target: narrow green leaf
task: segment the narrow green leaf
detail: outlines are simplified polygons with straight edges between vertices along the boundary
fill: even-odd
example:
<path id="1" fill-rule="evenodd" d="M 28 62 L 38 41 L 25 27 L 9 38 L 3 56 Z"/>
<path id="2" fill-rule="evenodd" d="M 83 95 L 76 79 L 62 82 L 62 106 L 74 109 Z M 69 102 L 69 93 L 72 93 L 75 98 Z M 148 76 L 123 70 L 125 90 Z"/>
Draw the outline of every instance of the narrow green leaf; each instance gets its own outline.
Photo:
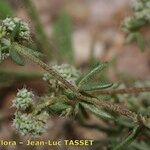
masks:
<path id="1" fill-rule="evenodd" d="M 115 148 L 112 149 L 115 150 L 121 150 L 125 147 L 126 147 L 134 141 L 137 137 L 141 131 L 141 125 L 140 127 L 139 125 L 135 127 L 130 135 L 124 140 L 120 143 L 119 142 L 119 146 L 118 144 Z"/>
<path id="2" fill-rule="evenodd" d="M 64 60 L 62 61 L 68 61 L 72 63 L 74 60 L 73 54 L 72 39 L 72 21 L 71 16 L 67 13 L 69 12 L 63 11 L 56 22 L 54 26 L 54 30 L 53 35 L 56 45 L 60 51 L 61 56 L 63 56 L 60 58 Z"/>
<path id="3" fill-rule="evenodd" d="M 83 86 L 79 89 L 86 91 L 91 91 L 104 89 L 109 88 L 113 86 L 113 83 L 106 83 L 108 84 L 103 84 L 93 85 L 91 84 L 90 86 L 90 84 L 86 86 Z"/>
<path id="4" fill-rule="evenodd" d="M 89 83 L 89 80 L 93 79 L 95 76 L 105 68 L 106 68 L 107 64 L 105 62 L 104 64 L 100 64 L 100 65 L 96 67 L 92 70 L 86 75 L 85 75 L 79 83 L 78 85 L 81 89 L 82 87 L 82 86 L 86 84 L 88 81 Z"/>
<path id="5" fill-rule="evenodd" d="M 61 102 L 58 102 L 54 104 L 49 107 L 49 109 L 50 109 L 56 112 L 63 112 L 61 111 L 68 109 L 66 108 L 70 108 L 70 106 L 66 104 Z"/>
<path id="6" fill-rule="evenodd" d="M 136 123 L 131 120 L 131 119 L 123 117 L 117 117 L 117 120 L 116 121 L 118 125 L 129 128 L 132 128 L 136 126 Z"/>
<path id="7" fill-rule="evenodd" d="M 89 116 L 85 108 L 85 107 L 82 106 L 81 102 L 79 102 L 75 105 L 74 112 L 75 117 L 77 114 L 78 118 L 79 116 L 81 120 L 79 121 L 81 121 L 85 120 L 89 118 Z"/>
<path id="8" fill-rule="evenodd" d="M 82 106 L 90 111 L 99 117 L 105 119 L 110 120 L 114 120 L 113 116 L 112 116 L 108 113 L 101 109 L 99 109 L 93 105 L 85 103 L 82 102 L 81 104 Z"/>
<path id="9" fill-rule="evenodd" d="M 10 56 L 13 61 L 17 64 L 20 65 L 24 65 L 24 61 L 23 57 L 19 54 L 13 46 L 12 46 L 10 50 Z"/>

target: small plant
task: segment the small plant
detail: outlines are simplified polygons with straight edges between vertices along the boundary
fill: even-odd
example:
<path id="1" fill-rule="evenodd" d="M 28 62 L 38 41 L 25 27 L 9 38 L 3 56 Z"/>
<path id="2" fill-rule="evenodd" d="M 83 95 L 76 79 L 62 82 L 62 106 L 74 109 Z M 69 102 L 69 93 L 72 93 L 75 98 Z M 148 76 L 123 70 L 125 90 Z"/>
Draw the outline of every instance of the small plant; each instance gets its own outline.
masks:
<path id="1" fill-rule="evenodd" d="M 108 65 L 108 63 L 101 63 L 99 64 L 87 73 L 83 75 L 77 70 L 72 66 L 66 64 L 60 65 L 53 65 L 55 66 L 48 65 L 38 58 L 38 54 L 37 52 L 26 47 L 25 44 L 31 37 L 30 32 L 28 25 L 21 20 L 17 18 L 8 18 L 1 21 L 0 32 L 0 47 L 1 61 L 5 60 L 3 56 L 7 54 L 11 57 L 14 62 L 20 65 L 24 65 L 25 62 L 23 58 L 24 57 L 29 59 L 41 67 L 48 73 L 43 74 L 43 79 L 47 82 L 49 86 L 49 90 L 47 94 L 37 98 L 33 92 L 29 91 L 25 88 L 18 91 L 16 97 L 13 101 L 13 105 L 16 109 L 15 118 L 13 124 L 19 132 L 23 135 L 29 135 L 33 137 L 39 136 L 45 131 L 48 118 L 53 114 L 56 113 L 57 115 L 74 118 L 77 121 L 84 126 L 91 127 L 85 123 L 85 121 L 89 112 L 99 117 L 107 123 L 108 127 L 103 127 L 99 125 L 100 130 L 107 133 L 108 137 L 104 143 L 108 143 L 106 147 L 114 150 L 123 149 L 129 146 L 134 141 L 136 142 L 137 137 L 141 134 L 145 137 L 150 136 L 146 134 L 150 132 L 150 115 L 147 111 L 150 105 L 143 105 L 143 113 L 139 113 L 132 110 L 133 106 L 130 106 L 130 109 L 125 106 L 126 101 L 120 99 L 118 95 L 127 94 L 131 93 L 136 94 L 142 92 L 150 92 L 150 86 L 144 87 L 130 87 L 120 88 L 116 86 L 116 84 L 111 83 L 101 78 L 101 73 Z M 122 139 L 122 142 L 117 136 L 127 137 Z M 126 133 L 126 132 L 132 132 L 128 137 Z M 125 133 L 123 129 L 125 129 Z"/>

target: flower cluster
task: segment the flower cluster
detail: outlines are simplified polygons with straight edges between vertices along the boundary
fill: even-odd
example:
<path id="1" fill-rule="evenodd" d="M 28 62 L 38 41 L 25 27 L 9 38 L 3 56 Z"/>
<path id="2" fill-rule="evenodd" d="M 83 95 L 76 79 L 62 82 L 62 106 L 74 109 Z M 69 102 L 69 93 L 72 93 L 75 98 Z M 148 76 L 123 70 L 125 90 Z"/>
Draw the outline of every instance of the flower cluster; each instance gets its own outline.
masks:
<path id="1" fill-rule="evenodd" d="M 43 111 L 45 112 L 43 112 L 38 115 L 27 114 L 19 112 L 16 112 L 15 114 L 15 118 L 13 122 L 13 124 L 19 132 L 23 135 L 28 135 L 34 137 L 36 137 L 40 135 L 44 132 L 46 128 L 46 124 L 49 116 L 47 112 Z"/>
<path id="2" fill-rule="evenodd" d="M 29 40 L 30 38 L 30 30 L 28 24 L 24 22 L 19 18 L 15 18 L 17 17 L 13 18 L 6 18 L 6 19 L 2 21 L 2 25 L 0 29 L 0 33 L 4 33 L 0 36 L 5 36 L 6 34 L 10 34 L 14 32 L 15 32 L 16 28 L 18 31 L 18 39 Z"/>
<path id="3" fill-rule="evenodd" d="M 0 24 L 0 62 L 7 58 L 8 57 L 10 52 L 12 48 L 12 44 L 14 41 L 17 42 L 22 43 L 24 41 L 28 41 L 30 38 L 30 30 L 28 24 L 24 22 L 19 18 L 7 18 L 3 20 L 2 20 Z"/>
<path id="4" fill-rule="evenodd" d="M 68 64 L 63 64 L 59 66 L 58 65 L 54 65 L 53 68 L 54 69 L 62 76 L 68 81 L 72 84 L 75 85 L 76 82 L 79 77 L 80 74 L 79 71 L 78 71 L 72 66 Z M 43 77 L 43 80 L 48 81 L 50 85 L 54 88 L 55 88 L 59 87 L 57 86 L 62 84 L 60 82 L 55 80 L 50 74 L 46 73 L 45 73 Z"/>
<path id="5" fill-rule="evenodd" d="M 30 93 L 26 88 L 22 88 L 24 89 L 19 90 L 16 97 L 13 101 L 13 106 L 17 108 L 17 109 L 24 110 L 28 108 L 33 102 L 33 98 L 34 94 L 30 91 Z"/>
<path id="6" fill-rule="evenodd" d="M 17 109 L 16 113 L 15 114 L 15 119 L 13 120 L 13 124 L 18 131 L 23 135 L 29 135 L 35 137 L 39 136 L 40 135 L 45 131 L 46 127 L 46 125 L 48 118 L 49 115 L 48 114 L 46 111 L 42 111 L 41 113 L 37 114 L 30 113 L 26 113 L 26 109 L 30 107 L 28 106 L 32 106 L 33 108 L 33 93 L 24 88 L 20 90 L 19 90 L 15 99 L 13 102 L 13 107 L 16 107 Z"/>
<path id="7" fill-rule="evenodd" d="M 148 0 L 134 0 L 133 5 L 134 6 L 132 6 L 135 13 L 135 17 L 138 19 L 143 19 L 150 23 L 150 1 Z"/>
<path id="8" fill-rule="evenodd" d="M 140 28 L 142 26 L 146 24 L 149 24 L 150 22 L 150 0 L 134 0 L 132 6 L 134 12 L 133 16 L 125 18 L 123 25 L 123 27 L 124 31 L 129 32 L 134 31 L 132 30 L 136 31 L 135 30 Z"/>

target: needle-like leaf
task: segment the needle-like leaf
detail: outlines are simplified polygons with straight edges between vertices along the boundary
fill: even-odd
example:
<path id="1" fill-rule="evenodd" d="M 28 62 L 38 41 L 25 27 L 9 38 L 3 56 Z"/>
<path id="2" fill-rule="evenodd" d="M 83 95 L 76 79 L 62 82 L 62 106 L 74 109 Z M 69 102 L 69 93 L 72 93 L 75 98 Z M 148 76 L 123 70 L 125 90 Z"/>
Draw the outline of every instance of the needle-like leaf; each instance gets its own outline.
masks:
<path id="1" fill-rule="evenodd" d="M 92 79 L 100 72 L 105 68 L 106 68 L 107 64 L 105 63 L 101 64 L 100 65 L 96 67 L 92 70 L 86 75 L 82 78 L 78 85 L 81 89 L 83 85 L 84 86 L 88 81 Z"/>
<path id="2" fill-rule="evenodd" d="M 92 112 L 94 114 L 101 118 L 109 120 L 114 120 L 113 116 L 101 109 L 99 109 L 93 105 L 92 105 L 82 102 L 81 105 L 85 108 Z"/>
<path id="3" fill-rule="evenodd" d="M 109 88 L 113 86 L 113 83 L 108 83 L 106 84 L 102 84 L 92 85 L 90 84 L 86 86 L 83 86 L 79 89 L 86 91 L 91 91 L 104 89 Z"/>
<path id="4" fill-rule="evenodd" d="M 126 147 L 135 140 L 141 131 L 142 127 L 141 129 L 141 125 L 140 127 L 139 125 L 135 127 L 130 135 L 124 140 L 120 143 L 119 142 L 119 146 L 118 144 L 115 148 L 112 149 L 115 150 L 122 150 L 124 146 L 125 147 Z"/>

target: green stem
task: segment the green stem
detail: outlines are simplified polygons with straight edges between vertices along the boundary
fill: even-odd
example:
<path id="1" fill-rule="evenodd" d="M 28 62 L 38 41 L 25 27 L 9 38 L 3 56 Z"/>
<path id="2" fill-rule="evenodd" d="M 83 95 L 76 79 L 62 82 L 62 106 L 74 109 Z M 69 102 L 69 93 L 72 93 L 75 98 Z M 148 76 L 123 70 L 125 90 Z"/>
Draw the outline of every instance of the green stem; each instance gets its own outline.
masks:
<path id="1" fill-rule="evenodd" d="M 123 106 L 116 104 L 113 103 L 108 101 L 103 101 L 96 98 L 91 98 L 87 99 L 87 97 L 85 101 L 92 103 L 97 107 L 98 107 L 102 108 L 101 107 L 107 110 L 109 110 L 115 112 L 119 114 L 127 117 L 132 119 L 133 121 L 137 122 L 137 114 L 131 111 L 124 106 Z"/>
<path id="2" fill-rule="evenodd" d="M 65 85 L 66 89 L 70 89 L 74 94 L 77 100 L 87 101 L 88 102 L 93 103 L 93 104 L 107 109 L 118 113 L 127 117 L 131 118 L 135 120 L 137 117 L 138 116 L 134 113 L 130 111 L 126 108 L 122 106 L 115 104 L 114 104 L 110 102 L 102 101 L 98 99 L 93 97 L 89 97 L 82 95 L 79 91 L 78 87 L 77 87 L 73 85 L 64 78 L 56 71 L 50 66 L 46 64 L 42 61 L 35 57 L 31 54 L 28 52 L 23 50 L 22 47 L 20 47 L 17 43 L 15 46 L 18 53 L 20 53 L 20 54 L 25 56 L 40 66 L 49 73 L 57 80 L 64 84 L 64 87 Z"/>
<path id="3" fill-rule="evenodd" d="M 25 56 L 37 64 L 49 73 L 57 80 L 64 84 L 64 85 L 68 90 L 68 88 L 74 92 L 77 92 L 77 88 L 71 84 L 71 83 L 66 80 L 55 70 L 50 66 L 46 64 L 42 61 L 36 57 L 35 57 L 31 54 L 28 52 L 23 50 L 22 47 L 18 46 L 20 45 L 15 44 L 16 49 L 18 52 L 19 53 L 23 55 L 24 56 Z"/>

